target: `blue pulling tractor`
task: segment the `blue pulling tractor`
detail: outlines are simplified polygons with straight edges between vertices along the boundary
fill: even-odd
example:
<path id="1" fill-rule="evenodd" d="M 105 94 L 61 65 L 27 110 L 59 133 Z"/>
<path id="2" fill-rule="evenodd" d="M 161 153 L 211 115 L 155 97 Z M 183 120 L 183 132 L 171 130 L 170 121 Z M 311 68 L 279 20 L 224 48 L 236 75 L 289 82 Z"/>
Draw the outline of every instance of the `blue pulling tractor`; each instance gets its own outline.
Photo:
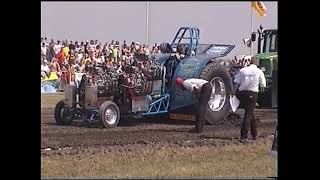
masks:
<path id="1" fill-rule="evenodd" d="M 230 111 L 229 95 L 232 91 L 232 79 L 226 66 L 225 61 L 217 58 L 225 56 L 236 46 L 232 45 L 212 44 L 199 44 L 199 38 L 200 32 L 198 28 L 186 27 L 181 27 L 178 31 L 172 43 L 162 43 L 160 46 L 161 53 L 152 55 L 144 58 L 137 58 L 133 64 L 125 64 L 121 67 L 117 69 L 106 67 L 93 67 L 89 73 L 83 75 L 79 84 L 69 84 L 65 86 L 65 99 L 58 102 L 55 109 L 55 117 L 57 124 L 69 125 L 74 119 L 81 119 L 88 122 L 100 122 L 106 127 L 116 127 L 121 117 L 126 117 L 134 115 L 150 116 L 169 115 L 175 115 L 170 117 L 175 118 L 177 115 L 192 116 L 196 99 L 192 94 L 177 87 L 175 79 L 178 77 L 186 78 L 199 78 L 207 80 L 211 83 L 213 88 L 211 97 L 208 103 L 210 107 L 206 115 L 206 120 L 212 124 L 217 124 L 223 121 L 227 116 Z M 180 63 L 173 66 L 169 63 L 171 54 L 177 46 L 184 46 L 186 50 L 183 58 Z"/>

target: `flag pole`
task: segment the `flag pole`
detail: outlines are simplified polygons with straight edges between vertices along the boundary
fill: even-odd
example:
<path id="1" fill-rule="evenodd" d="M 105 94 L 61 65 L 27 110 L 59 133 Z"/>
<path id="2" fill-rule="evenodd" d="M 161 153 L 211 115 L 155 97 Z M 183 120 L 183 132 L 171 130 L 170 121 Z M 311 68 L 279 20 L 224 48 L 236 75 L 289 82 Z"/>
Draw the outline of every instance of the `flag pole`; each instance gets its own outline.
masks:
<path id="1" fill-rule="evenodd" d="M 252 37 L 253 29 L 253 15 L 252 10 L 253 12 L 252 8 L 253 10 L 252 3 L 253 3 L 252 1 L 250 6 L 251 12 L 251 32 L 250 36 Z M 251 52 L 250 53 L 252 57 L 253 55 L 253 43 L 251 39 Z"/>
<path id="2" fill-rule="evenodd" d="M 146 1 L 146 44 L 149 44 L 149 1 Z"/>

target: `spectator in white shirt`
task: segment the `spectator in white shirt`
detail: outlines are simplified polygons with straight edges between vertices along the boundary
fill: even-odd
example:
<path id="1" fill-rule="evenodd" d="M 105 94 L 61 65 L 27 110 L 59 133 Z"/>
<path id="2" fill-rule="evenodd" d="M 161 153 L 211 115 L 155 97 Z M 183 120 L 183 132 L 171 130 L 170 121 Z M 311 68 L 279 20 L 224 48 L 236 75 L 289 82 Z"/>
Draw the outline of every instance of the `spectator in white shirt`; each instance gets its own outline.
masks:
<path id="1" fill-rule="evenodd" d="M 49 72 L 50 74 L 50 69 L 47 63 L 47 60 L 44 60 L 42 65 L 41 66 L 41 76 L 43 77 L 48 76 Z"/>
<path id="2" fill-rule="evenodd" d="M 46 60 L 47 54 L 47 48 L 44 42 L 43 41 L 41 48 L 41 61 L 44 62 L 42 61 Z"/>
<path id="3" fill-rule="evenodd" d="M 237 75 L 234 81 L 235 85 L 234 91 L 239 90 L 238 96 L 240 101 L 245 110 L 245 114 L 241 129 L 241 137 L 240 142 L 244 143 L 248 143 L 248 136 L 249 126 L 251 133 L 253 141 L 258 137 L 258 133 L 257 129 L 258 123 L 254 115 L 254 111 L 258 97 L 259 87 L 264 88 L 266 87 L 266 80 L 264 74 L 261 69 L 258 68 L 259 62 L 256 57 L 252 57 L 251 60 L 250 65 L 241 69 Z"/>
<path id="4" fill-rule="evenodd" d="M 57 40 L 57 43 L 55 44 L 53 48 L 55 53 L 55 57 L 61 50 L 62 46 L 62 44 L 60 44 L 60 40 Z"/>

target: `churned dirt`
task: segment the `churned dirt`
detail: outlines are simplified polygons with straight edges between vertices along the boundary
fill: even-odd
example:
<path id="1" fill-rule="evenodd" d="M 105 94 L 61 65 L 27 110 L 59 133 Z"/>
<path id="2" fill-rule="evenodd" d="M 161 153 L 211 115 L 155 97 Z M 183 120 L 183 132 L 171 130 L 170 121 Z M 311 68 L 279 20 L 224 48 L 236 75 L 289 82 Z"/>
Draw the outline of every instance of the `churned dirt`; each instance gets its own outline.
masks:
<path id="1" fill-rule="evenodd" d="M 190 147 L 213 146 L 222 146 L 230 144 L 239 144 L 240 126 L 243 116 L 243 110 L 236 111 L 241 117 L 241 119 L 231 117 L 222 124 L 218 126 L 210 125 L 205 125 L 204 133 L 200 134 L 189 132 L 194 126 L 192 122 L 184 121 L 163 120 L 131 119 L 121 121 L 116 128 L 104 128 L 101 126 L 89 126 L 81 121 L 74 121 L 70 126 L 60 126 L 55 123 L 53 112 L 53 108 L 41 108 L 41 154 L 45 156 L 71 154 L 78 154 L 84 152 L 94 153 L 96 151 L 103 151 L 108 152 L 117 151 L 140 151 L 141 149 L 171 147 Z M 277 109 L 256 109 L 256 118 L 260 119 L 259 131 L 260 135 L 259 141 L 264 141 L 273 134 L 277 117 Z"/>

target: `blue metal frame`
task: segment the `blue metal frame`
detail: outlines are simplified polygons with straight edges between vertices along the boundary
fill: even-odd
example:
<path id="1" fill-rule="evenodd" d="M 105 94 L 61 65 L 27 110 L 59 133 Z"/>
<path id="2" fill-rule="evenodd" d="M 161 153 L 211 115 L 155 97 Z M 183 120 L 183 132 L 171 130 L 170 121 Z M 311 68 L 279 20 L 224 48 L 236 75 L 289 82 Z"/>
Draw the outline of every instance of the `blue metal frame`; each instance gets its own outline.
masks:
<path id="1" fill-rule="evenodd" d="M 186 57 L 180 62 L 176 68 L 173 76 L 171 81 L 170 88 L 166 87 L 166 93 L 170 94 L 170 104 L 167 110 L 171 111 L 188 106 L 192 105 L 194 103 L 194 99 L 192 95 L 189 91 L 184 91 L 180 88 L 176 86 L 175 78 L 180 77 L 185 79 L 192 78 L 199 78 L 199 76 L 204 67 L 214 59 L 220 57 L 226 56 L 236 45 L 212 44 L 208 44 L 205 49 L 202 50 L 205 52 L 197 52 L 198 46 L 199 46 L 200 32 L 198 28 L 192 27 L 181 27 L 176 34 L 171 44 L 171 47 L 174 48 L 180 43 L 182 39 L 190 39 L 189 45 L 187 42 L 182 44 L 188 45 L 187 50 Z M 159 63 L 164 64 L 169 58 L 170 54 L 168 53 L 166 54 L 160 54 L 155 57 Z M 225 51 L 218 52 L 221 47 L 225 48 Z M 195 51 L 195 56 L 190 56 L 192 51 Z M 186 37 L 185 38 L 185 34 L 189 32 L 186 31 L 189 31 L 190 36 Z M 148 111 L 151 113 L 153 111 Z"/>
<path id="2" fill-rule="evenodd" d="M 191 55 L 191 53 L 193 50 L 196 54 L 197 50 L 196 49 L 198 45 L 198 43 L 200 32 L 198 28 L 190 27 L 181 27 L 176 34 L 171 45 L 171 47 L 175 47 L 180 43 L 182 39 L 190 39 L 190 41 L 188 49 L 186 53 L 186 57 L 187 56 Z M 185 38 L 184 36 L 185 34 L 189 29 L 190 37 Z M 178 37 L 178 36 L 182 30 L 184 32 Z M 175 42 L 177 39 L 177 38 L 179 38 L 179 40 L 176 44 Z"/>
<path id="3" fill-rule="evenodd" d="M 161 98 L 153 102 L 149 105 L 149 110 L 146 112 L 141 114 L 144 115 L 152 115 L 156 114 L 167 113 L 168 111 L 169 106 L 170 102 L 170 95 L 168 94 L 164 94 Z"/>

